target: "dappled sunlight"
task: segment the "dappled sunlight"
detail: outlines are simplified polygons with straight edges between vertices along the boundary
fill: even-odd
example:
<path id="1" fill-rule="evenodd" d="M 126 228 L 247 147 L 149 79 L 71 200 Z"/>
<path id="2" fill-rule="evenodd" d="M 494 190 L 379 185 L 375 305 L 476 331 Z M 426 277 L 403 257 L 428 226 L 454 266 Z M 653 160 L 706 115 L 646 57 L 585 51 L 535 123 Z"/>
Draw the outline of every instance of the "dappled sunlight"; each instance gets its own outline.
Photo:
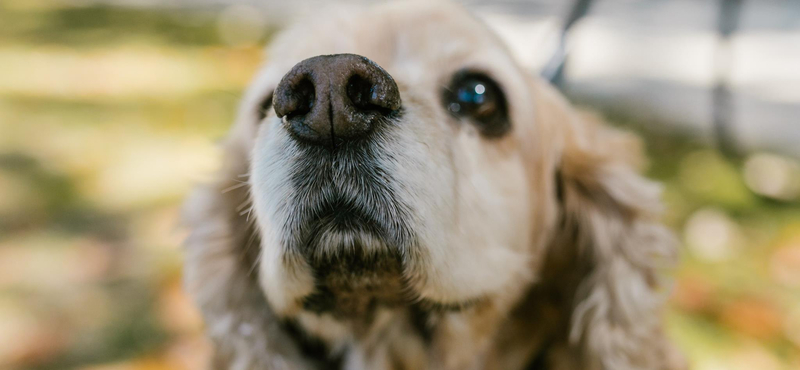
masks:
<path id="1" fill-rule="evenodd" d="M 258 50 L 230 50 L 218 47 L 169 49 L 140 45 L 94 50 L 76 50 L 72 48 L 49 46 L 32 50 L 23 46 L 0 48 L 0 67 L 4 72 L 0 77 L 0 94 L 45 98 L 58 98 L 72 100 L 93 99 L 101 101 L 128 99 L 150 99 L 169 100 L 180 99 L 202 91 L 236 90 L 250 78 L 250 73 L 258 61 Z"/>
<path id="2" fill-rule="evenodd" d="M 702 259 L 709 262 L 721 262 L 739 253 L 744 243 L 743 238 L 737 224 L 729 219 L 725 213 L 718 210 L 710 209 L 703 209 L 694 213 L 686 223 L 685 232 L 686 245 L 695 257 Z"/>
<path id="3" fill-rule="evenodd" d="M 747 158 L 744 167 L 744 178 L 749 188 L 754 192 L 763 196 L 788 201 L 800 199 L 800 166 L 795 162 L 789 159 L 776 155 L 761 153 L 757 153 Z"/>
<path id="4" fill-rule="evenodd" d="M 182 249 L 181 201 L 192 186 L 207 181 L 219 165 L 218 143 L 233 120 L 240 95 L 263 57 L 260 47 L 274 29 L 262 14 L 246 6 L 183 12 L 172 9 L 69 4 L 45 0 L 0 2 L 0 154 L 0 369 L 48 369 L 119 370 L 200 369 L 208 358 L 209 344 L 202 334 L 202 318 L 181 288 Z M 698 139 L 651 129 L 656 123 L 611 118 L 615 123 L 641 132 L 652 159 L 648 174 L 665 184 L 666 221 L 684 244 L 667 315 L 668 329 L 697 370 L 800 369 L 800 161 L 764 150 L 741 156 L 725 156 Z M 699 87 L 710 84 L 704 71 L 711 56 L 700 53 L 714 40 L 705 33 L 668 35 L 658 41 L 664 45 L 641 48 L 653 66 L 615 63 L 629 40 L 614 37 L 614 27 L 599 19 L 583 26 L 587 38 L 572 40 L 587 47 L 574 60 L 578 78 L 614 75 L 620 68 L 644 77 L 665 76 Z M 736 83 L 774 82 L 788 66 L 780 62 L 744 58 Z M 763 95 L 776 100 L 795 99 L 796 92 L 767 89 Z M 529 27 L 539 35 L 552 34 L 553 18 Z M 762 36 L 755 34 L 741 39 L 743 47 L 758 49 Z M 673 54 L 670 60 L 660 60 L 662 53 Z M 533 52 L 526 57 L 546 60 Z"/>

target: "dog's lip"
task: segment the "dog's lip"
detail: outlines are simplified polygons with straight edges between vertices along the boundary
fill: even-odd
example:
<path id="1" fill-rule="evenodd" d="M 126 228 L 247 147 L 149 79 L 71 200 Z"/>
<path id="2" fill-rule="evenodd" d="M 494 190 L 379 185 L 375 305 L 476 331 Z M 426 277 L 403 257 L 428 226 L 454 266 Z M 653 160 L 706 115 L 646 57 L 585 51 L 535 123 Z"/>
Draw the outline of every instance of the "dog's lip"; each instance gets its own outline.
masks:
<path id="1" fill-rule="evenodd" d="M 331 210 L 331 211 L 308 222 L 313 228 L 315 232 L 319 232 L 325 229 L 334 229 L 339 231 L 360 232 L 369 232 L 374 234 L 378 234 L 382 233 L 382 228 L 377 223 L 369 217 L 363 215 L 359 212 L 355 212 L 351 210 Z"/>
<path id="2" fill-rule="evenodd" d="M 304 238 L 302 245 L 306 248 L 313 248 L 323 234 L 329 232 L 347 233 L 353 235 L 362 235 L 366 234 L 383 240 L 386 235 L 385 228 L 369 213 L 352 206 L 324 204 L 321 204 L 305 221 L 303 227 Z"/>

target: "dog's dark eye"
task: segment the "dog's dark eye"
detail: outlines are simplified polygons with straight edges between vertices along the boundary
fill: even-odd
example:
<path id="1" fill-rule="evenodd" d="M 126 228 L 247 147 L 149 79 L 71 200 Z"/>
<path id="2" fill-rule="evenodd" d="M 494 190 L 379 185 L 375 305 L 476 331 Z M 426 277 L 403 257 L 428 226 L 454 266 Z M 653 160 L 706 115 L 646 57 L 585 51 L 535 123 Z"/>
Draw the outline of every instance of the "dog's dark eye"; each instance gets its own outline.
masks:
<path id="1" fill-rule="evenodd" d="M 450 85 L 444 92 L 444 105 L 452 115 L 458 118 L 465 118 L 471 120 L 483 135 L 490 137 L 498 137 L 507 132 L 510 127 L 506 100 L 502 91 L 496 82 L 489 77 L 481 73 L 471 72 L 460 72 L 455 75 Z"/>
<path id="2" fill-rule="evenodd" d="M 273 93 L 269 93 L 261 102 L 258 107 L 257 117 L 259 124 L 266 117 L 269 111 L 272 107 Z"/>

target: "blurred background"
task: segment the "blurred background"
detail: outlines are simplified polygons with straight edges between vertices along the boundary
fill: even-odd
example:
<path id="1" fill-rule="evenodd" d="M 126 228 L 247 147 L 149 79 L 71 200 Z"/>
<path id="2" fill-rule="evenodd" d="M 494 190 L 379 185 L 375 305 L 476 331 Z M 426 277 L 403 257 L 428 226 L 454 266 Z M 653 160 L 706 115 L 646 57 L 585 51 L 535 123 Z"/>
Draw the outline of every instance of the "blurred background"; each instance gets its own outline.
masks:
<path id="1" fill-rule="evenodd" d="M 180 201 L 192 185 L 209 179 L 220 159 L 215 143 L 226 133 L 242 91 L 264 57 L 262 47 L 283 24 L 323 1 L 235 0 L 0 0 L 0 369 L 201 369 L 208 352 L 199 316 L 181 290 Z M 683 240 L 683 255 L 667 315 L 668 330 L 698 370 L 800 369 L 800 38 L 800 2 L 787 0 L 464 0 L 465 4 L 497 30 L 526 65 L 557 83 L 574 102 L 597 109 L 616 125 L 633 129 L 645 137 L 651 161 L 648 174 L 665 183 L 666 221 Z"/>

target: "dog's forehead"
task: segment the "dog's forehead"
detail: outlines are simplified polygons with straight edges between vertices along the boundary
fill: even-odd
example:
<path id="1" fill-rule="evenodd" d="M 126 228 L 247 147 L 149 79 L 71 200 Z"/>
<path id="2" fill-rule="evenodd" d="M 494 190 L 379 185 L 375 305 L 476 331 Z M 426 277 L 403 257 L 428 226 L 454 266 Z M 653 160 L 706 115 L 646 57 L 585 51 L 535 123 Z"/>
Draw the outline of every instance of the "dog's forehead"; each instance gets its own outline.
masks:
<path id="1" fill-rule="evenodd" d="M 392 73 L 399 70 L 413 78 L 429 78 L 429 72 L 448 72 L 465 67 L 507 70 L 513 63 L 502 43 L 479 21 L 460 6 L 444 1 L 423 2 L 417 1 L 407 1 L 382 4 L 375 6 L 343 6 L 337 7 L 302 22 L 286 32 L 271 50 L 270 56 L 282 59 L 288 66 L 312 56 L 327 54 L 350 53 L 366 56 Z"/>
<path id="2" fill-rule="evenodd" d="M 366 48 L 378 47 L 387 43 L 392 47 L 392 52 L 385 55 L 374 55 L 379 59 L 385 58 L 387 64 L 408 59 L 419 60 L 434 67 L 445 63 L 454 63 L 499 54 L 505 53 L 500 44 L 484 25 L 459 6 L 445 2 L 435 2 L 431 4 L 410 2 L 412 3 L 393 3 L 386 6 L 366 10 L 367 13 L 374 13 L 373 23 L 368 31 L 376 30 L 375 39 L 366 41 Z"/>

